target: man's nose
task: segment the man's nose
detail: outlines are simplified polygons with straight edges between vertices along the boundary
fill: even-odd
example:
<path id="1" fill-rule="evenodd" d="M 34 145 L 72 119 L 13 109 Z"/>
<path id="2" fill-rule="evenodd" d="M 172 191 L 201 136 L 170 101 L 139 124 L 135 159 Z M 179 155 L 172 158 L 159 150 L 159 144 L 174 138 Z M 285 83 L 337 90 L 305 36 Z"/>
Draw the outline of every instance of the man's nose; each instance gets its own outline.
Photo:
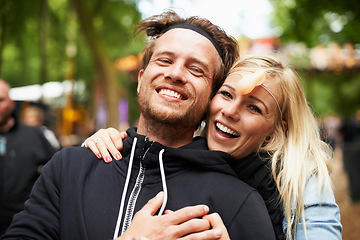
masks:
<path id="1" fill-rule="evenodd" d="M 184 84 L 188 83 L 187 82 L 186 73 L 186 68 L 185 66 L 181 64 L 175 64 L 177 63 L 173 64 L 168 68 L 165 74 L 164 73 L 165 78 L 170 79 L 173 81 L 177 82 L 181 82 Z"/>

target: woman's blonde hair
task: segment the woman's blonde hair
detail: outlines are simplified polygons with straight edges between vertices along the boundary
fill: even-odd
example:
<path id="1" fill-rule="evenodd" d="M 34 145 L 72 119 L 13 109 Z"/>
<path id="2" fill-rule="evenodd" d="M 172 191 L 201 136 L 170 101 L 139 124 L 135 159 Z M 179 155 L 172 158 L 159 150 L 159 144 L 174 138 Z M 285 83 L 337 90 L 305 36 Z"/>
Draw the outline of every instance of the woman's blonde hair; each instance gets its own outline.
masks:
<path id="1" fill-rule="evenodd" d="M 319 188 L 323 191 L 331 189 L 331 182 L 329 174 L 329 166 L 328 162 L 333 156 L 332 150 L 326 143 L 321 140 L 318 123 L 306 100 L 305 94 L 298 76 L 293 69 L 283 64 L 274 56 L 261 56 L 247 55 L 240 58 L 234 65 L 229 74 L 236 71 L 255 71 L 261 69 L 266 71 L 267 80 L 276 81 L 279 85 L 281 90 L 282 96 L 276 96 L 277 100 L 279 101 L 281 112 L 275 122 L 273 134 L 270 142 L 259 147 L 259 151 L 267 151 L 271 157 L 271 167 L 273 177 L 277 185 L 284 208 L 284 214 L 287 222 L 286 239 L 293 239 L 296 231 L 296 223 L 300 221 L 305 222 L 304 200 L 303 198 L 305 186 L 309 177 L 313 174 L 317 174 L 319 181 Z M 291 218 L 292 212 L 295 216 L 293 224 Z M 304 223 L 305 232 L 306 234 L 306 227 Z"/>

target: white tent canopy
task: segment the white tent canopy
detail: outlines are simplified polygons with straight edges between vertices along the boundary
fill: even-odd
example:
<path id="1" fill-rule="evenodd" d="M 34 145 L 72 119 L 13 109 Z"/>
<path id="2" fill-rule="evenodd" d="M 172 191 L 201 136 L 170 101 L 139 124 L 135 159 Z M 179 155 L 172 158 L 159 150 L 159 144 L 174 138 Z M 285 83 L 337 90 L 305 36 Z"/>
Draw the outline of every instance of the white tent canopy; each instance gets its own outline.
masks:
<path id="1" fill-rule="evenodd" d="M 40 84 L 25 86 L 21 87 L 11 88 L 9 94 L 11 99 L 18 101 L 31 101 L 36 102 L 42 100 L 46 101 L 50 101 L 61 98 L 68 94 L 72 92 L 73 86 L 72 81 L 66 80 L 62 82 L 48 82 L 42 85 L 38 85 Z M 81 93 L 85 90 L 85 86 L 83 82 L 76 81 L 74 85 L 74 90 Z"/>

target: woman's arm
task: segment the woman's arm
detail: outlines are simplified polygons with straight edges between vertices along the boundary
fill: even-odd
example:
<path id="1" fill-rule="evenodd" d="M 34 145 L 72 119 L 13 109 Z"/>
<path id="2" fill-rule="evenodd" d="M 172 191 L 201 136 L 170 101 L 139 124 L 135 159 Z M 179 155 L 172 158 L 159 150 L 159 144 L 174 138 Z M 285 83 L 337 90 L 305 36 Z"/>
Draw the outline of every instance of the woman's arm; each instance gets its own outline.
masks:
<path id="1" fill-rule="evenodd" d="M 309 180 L 306 185 L 304 193 L 305 216 L 306 234 L 304 228 L 304 224 L 301 220 L 297 223 L 296 240 L 303 240 L 307 239 L 310 240 L 315 239 L 317 240 L 342 239 L 341 233 L 342 231 L 342 226 L 340 220 L 340 211 L 338 205 L 336 204 L 334 195 L 332 189 L 324 191 L 319 191 L 318 186 L 318 179 L 316 175 L 313 175 Z"/>

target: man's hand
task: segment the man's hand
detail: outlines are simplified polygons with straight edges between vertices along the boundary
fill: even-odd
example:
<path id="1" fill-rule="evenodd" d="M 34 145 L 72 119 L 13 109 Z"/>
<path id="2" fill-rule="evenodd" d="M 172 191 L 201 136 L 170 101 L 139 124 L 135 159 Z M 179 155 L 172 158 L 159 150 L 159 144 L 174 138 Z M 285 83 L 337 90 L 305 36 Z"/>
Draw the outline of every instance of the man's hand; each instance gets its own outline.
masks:
<path id="1" fill-rule="evenodd" d="M 147 238 L 153 240 L 168 240 L 172 239 L 191 240 L 212 240 L 221 239 L 221 228 L 210 229 L 210 221 L 205 218 L 199 218 L 208 213 L 209 209 L 206 205 L 201 205 L 186 207 L 176 211 L 166 211 L 167 214 L 160 216 L 153 216 L 161 206 L 163 198 L 163 194 L 161 191 L 156 197 L 150 200 L 140 211 L 136 213 L 130 226 L 127 230 L 118 240 L 127 240 L 128 237 L 131 240 L 142 240 L 141 237 L 146 239 Z"/>

